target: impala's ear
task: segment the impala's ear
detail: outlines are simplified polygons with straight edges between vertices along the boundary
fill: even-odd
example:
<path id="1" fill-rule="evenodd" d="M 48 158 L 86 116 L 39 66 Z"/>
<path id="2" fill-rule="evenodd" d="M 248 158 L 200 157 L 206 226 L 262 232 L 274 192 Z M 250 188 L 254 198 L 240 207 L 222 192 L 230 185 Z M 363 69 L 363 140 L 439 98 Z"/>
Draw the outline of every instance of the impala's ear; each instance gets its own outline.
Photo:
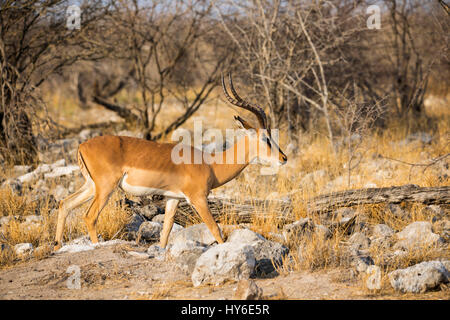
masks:
<path id="1" fill-rule="evenodd" d="M 252 129 L 254 129 L 251 125 L 239 116 L 234 116 L 235 119 L 242 129 L 243 128 L 247 130 Z"/>

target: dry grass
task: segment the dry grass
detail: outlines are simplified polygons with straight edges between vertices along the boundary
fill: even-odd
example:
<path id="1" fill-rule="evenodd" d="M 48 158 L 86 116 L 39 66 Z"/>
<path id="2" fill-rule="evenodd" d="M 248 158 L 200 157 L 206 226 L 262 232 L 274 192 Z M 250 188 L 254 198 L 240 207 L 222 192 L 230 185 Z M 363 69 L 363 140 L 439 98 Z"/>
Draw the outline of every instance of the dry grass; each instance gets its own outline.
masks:
<path id="1" fill-rule="evenodd" d="M 8 266 L 28 258 L 42 258 L 47 256 L 51 251 L 56 230 L 57 210 L 50 209 L 48 198 L 35 201 L 31 201 L 32 194 L 19 195 L 13 192 L 9 189 L 2 189 L 0 192 L 0 218 L 8 216 L 12 219 L 6 224 L 2 225 L 1 231 L 0 244 L 6 245 L 9 249 L 0 251 L 0 266 Z M 97 225 L 97 230 L 104 240 L 110 240 L 114 238 L 121 238 L 124 233 L 124 227 L 129 221 L 131 213 L 128 207 L 124 204 L 117 204 L 121 196 L 119 192 L 115 192 L 111 198 L 109 203 L 103 210 L 100 216 Z M 86 227 L 82 217 L 83 213 L 88 209 L 88 205 L 85 205 L 69 214 L 66 223 L 63 241 L 69 241 L 87 233 Z M 39 247 L 38 251 L 35 250 L 31 256 L 23 257 L 18 257 L 11 248 L 20 243 L 31 243 L 35 249 Z M 43 218 L 40 223 L 27 222 L 26 217 L 32 215 L 37 215 Z"/>

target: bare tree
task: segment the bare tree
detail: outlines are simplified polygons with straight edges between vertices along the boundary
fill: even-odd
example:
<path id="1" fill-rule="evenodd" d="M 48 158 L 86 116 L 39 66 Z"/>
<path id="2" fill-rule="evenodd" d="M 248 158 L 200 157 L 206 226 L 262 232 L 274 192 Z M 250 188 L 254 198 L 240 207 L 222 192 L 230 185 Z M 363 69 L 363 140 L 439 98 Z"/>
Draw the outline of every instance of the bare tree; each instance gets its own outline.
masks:
<path id="1" fill-rule="evenodd" d="M 394 74 L 392 78 L 392 93 L 397 109 L 398 115 L 404 115 L 410 110 L 419 114 L 422 112 L 424 96 L 427 85 L 428 73 L 424 68 L 424 62 L 420 52 L 416 46 L 416 41 L 413 33 L 411 16 L 415 8 L 421 4 L 415 1 L 397 0 L 389 0 L 388 4 L 391 21 L 393 58 L 391 64 Z"/>
<path id="2" fill-rule="evenodd" d="M 94 58 L 99 54 L 88 44 L 81 40 L 97 30 L 93 30 L 93 21 L 97 22 L 107 12 L 108 4 L 103 1 L 92 1 L 84 3 L 81 8 L 84 14 L 80 30 L 67 30 L 66 25 L 66 9 L 68 5 L 68 1 L 3 1 L 0 10 L 0 69 L 1 73 L 0 82 L 0 151 L 7 162 L 25 162 L 29 163 L 35 161 L 36 149 L 33 132 L 39 128 L 43 123 L 49 123 L 45 115 L 45 106 L 39 99 L 38 87 L 52 74 L 80 59 Z"/>
<path id="3" fill-rule="evenodd" d="M 253 89 L 262 105 L 268 106 L 272 121 L 275 125 L 288 124 L 288 136 L 292 141 L 300 130 L 309 130 L 312 118 L 317 117 L 324 120 L 327 134 L 331 146 L 333 146 L 334 134 L 332 115 L 333 102 L 330 93 L 339 91 L 350 80 L 341 78 L 351 78 L 353 73 L 345 61 L 355 37 L 361 30 L 361 18 L 356 18 L 353 11 L 360 1 L 321 1 L 320 3 L 276 0 L 272 1 L 256 0 L 249 3 L 236 1 L 230 1 L 231 10 L 221 7 L 216 8 L 221 14 L 222 25 L 240 54 L 235 68 L 249 78 L 256 84 Z M 344 64 L 348 67 L 343 76 Z M 237 19 L 238 12 L 242 15 Z M 233 10 L 236 6 L 240 10 Z"/>
<path id="4" fill-rule="evenodd" d="M 215 87 L 220 70 L 227 58 L 227 51 L 220 48 L 219 39 L 213 39 L 207 20 L 211 7 L 210 1 L 193 1 L 166 2 L 154 1 L 145 4 L 137 1 L 114 2 L 115 12 L 108 23 L 115 31 L 116 36 L 102 39 L 102 44 L 110 53 L 110 59 L 123 61 L 127 68 L 122 79 L 111 86 L 112 80 L 107 78 L 101 84 L 97 83 L 93 98 L 94 102 L 117 113 L 121 117 L 143 129 L 145 138 L 156 140 L 167 134 L 181 125 L 200 108 Z M 174 101 L 183 106 L 184 112 L 156 133 L 158 117 L 165 106 Z M 109 100 L 126 85 L 135 87 L 140 97 L 139 103 L 133 106 L 114 103 Z"/>

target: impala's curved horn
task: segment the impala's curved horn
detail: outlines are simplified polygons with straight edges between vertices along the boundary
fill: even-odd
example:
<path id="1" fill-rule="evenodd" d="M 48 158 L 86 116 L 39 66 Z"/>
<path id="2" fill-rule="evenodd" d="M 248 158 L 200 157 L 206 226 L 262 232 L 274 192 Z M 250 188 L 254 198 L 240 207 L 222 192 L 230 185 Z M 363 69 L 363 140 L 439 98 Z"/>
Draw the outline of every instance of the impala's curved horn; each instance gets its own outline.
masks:
<path id="1" fill-rule="evenodd" d="M 230 90 L 234 97 L 233 99 L 229 94 L 226 87 L 224 77 L 222 73 L 222 86 L 225 96 L 230 103 L 234 105 L 247 110 L 253 113 L 257 118 L 260 125 L 262 129 L 268 129 L 267 124 L 267 119 L 266 115 L 264 111 L 261 107 L 253 105 L 242 99 L 237 93 L 234 87 L 232 80 L 231 73 L 229 73 Z"/>

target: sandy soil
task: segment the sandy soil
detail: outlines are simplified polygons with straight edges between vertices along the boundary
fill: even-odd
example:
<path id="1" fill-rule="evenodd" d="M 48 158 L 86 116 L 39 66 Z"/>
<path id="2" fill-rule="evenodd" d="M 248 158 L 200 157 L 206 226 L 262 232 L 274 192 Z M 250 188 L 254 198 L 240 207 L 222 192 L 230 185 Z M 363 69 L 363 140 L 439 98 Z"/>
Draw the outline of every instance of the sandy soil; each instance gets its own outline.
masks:
<path id="1" fill-rule="evenodd" d="M 127 244 L 118 244 L 110 246 L 100 247 L 90 251 L 54 254 L 43 259 L 32 259 L 0 271 L 0 299 L 232 299 L 237 284 L 233 281 L 219 286 L 203 286 L 194 288 L 189 276 L 181 273 L 172 263 L 153 259 L 144 259 L 129 255 L 129 251 L 145 251 L 146 248 Z M 418 295 L 407 295 L 391 292 L 374 294 L 363 288 L 361 280 L 349 277 L 348 270 L 330 270 L 318 272 L 294 271 L 269 279 L 255 279 L 257 285 L 263 289 L 264 297 L 268 299 L 449 299 L 448 290 Z M 81 289 L 69 289 L 67 284 L 73 274 L 66 272 L 71 265 L 79 266 Z"/>

